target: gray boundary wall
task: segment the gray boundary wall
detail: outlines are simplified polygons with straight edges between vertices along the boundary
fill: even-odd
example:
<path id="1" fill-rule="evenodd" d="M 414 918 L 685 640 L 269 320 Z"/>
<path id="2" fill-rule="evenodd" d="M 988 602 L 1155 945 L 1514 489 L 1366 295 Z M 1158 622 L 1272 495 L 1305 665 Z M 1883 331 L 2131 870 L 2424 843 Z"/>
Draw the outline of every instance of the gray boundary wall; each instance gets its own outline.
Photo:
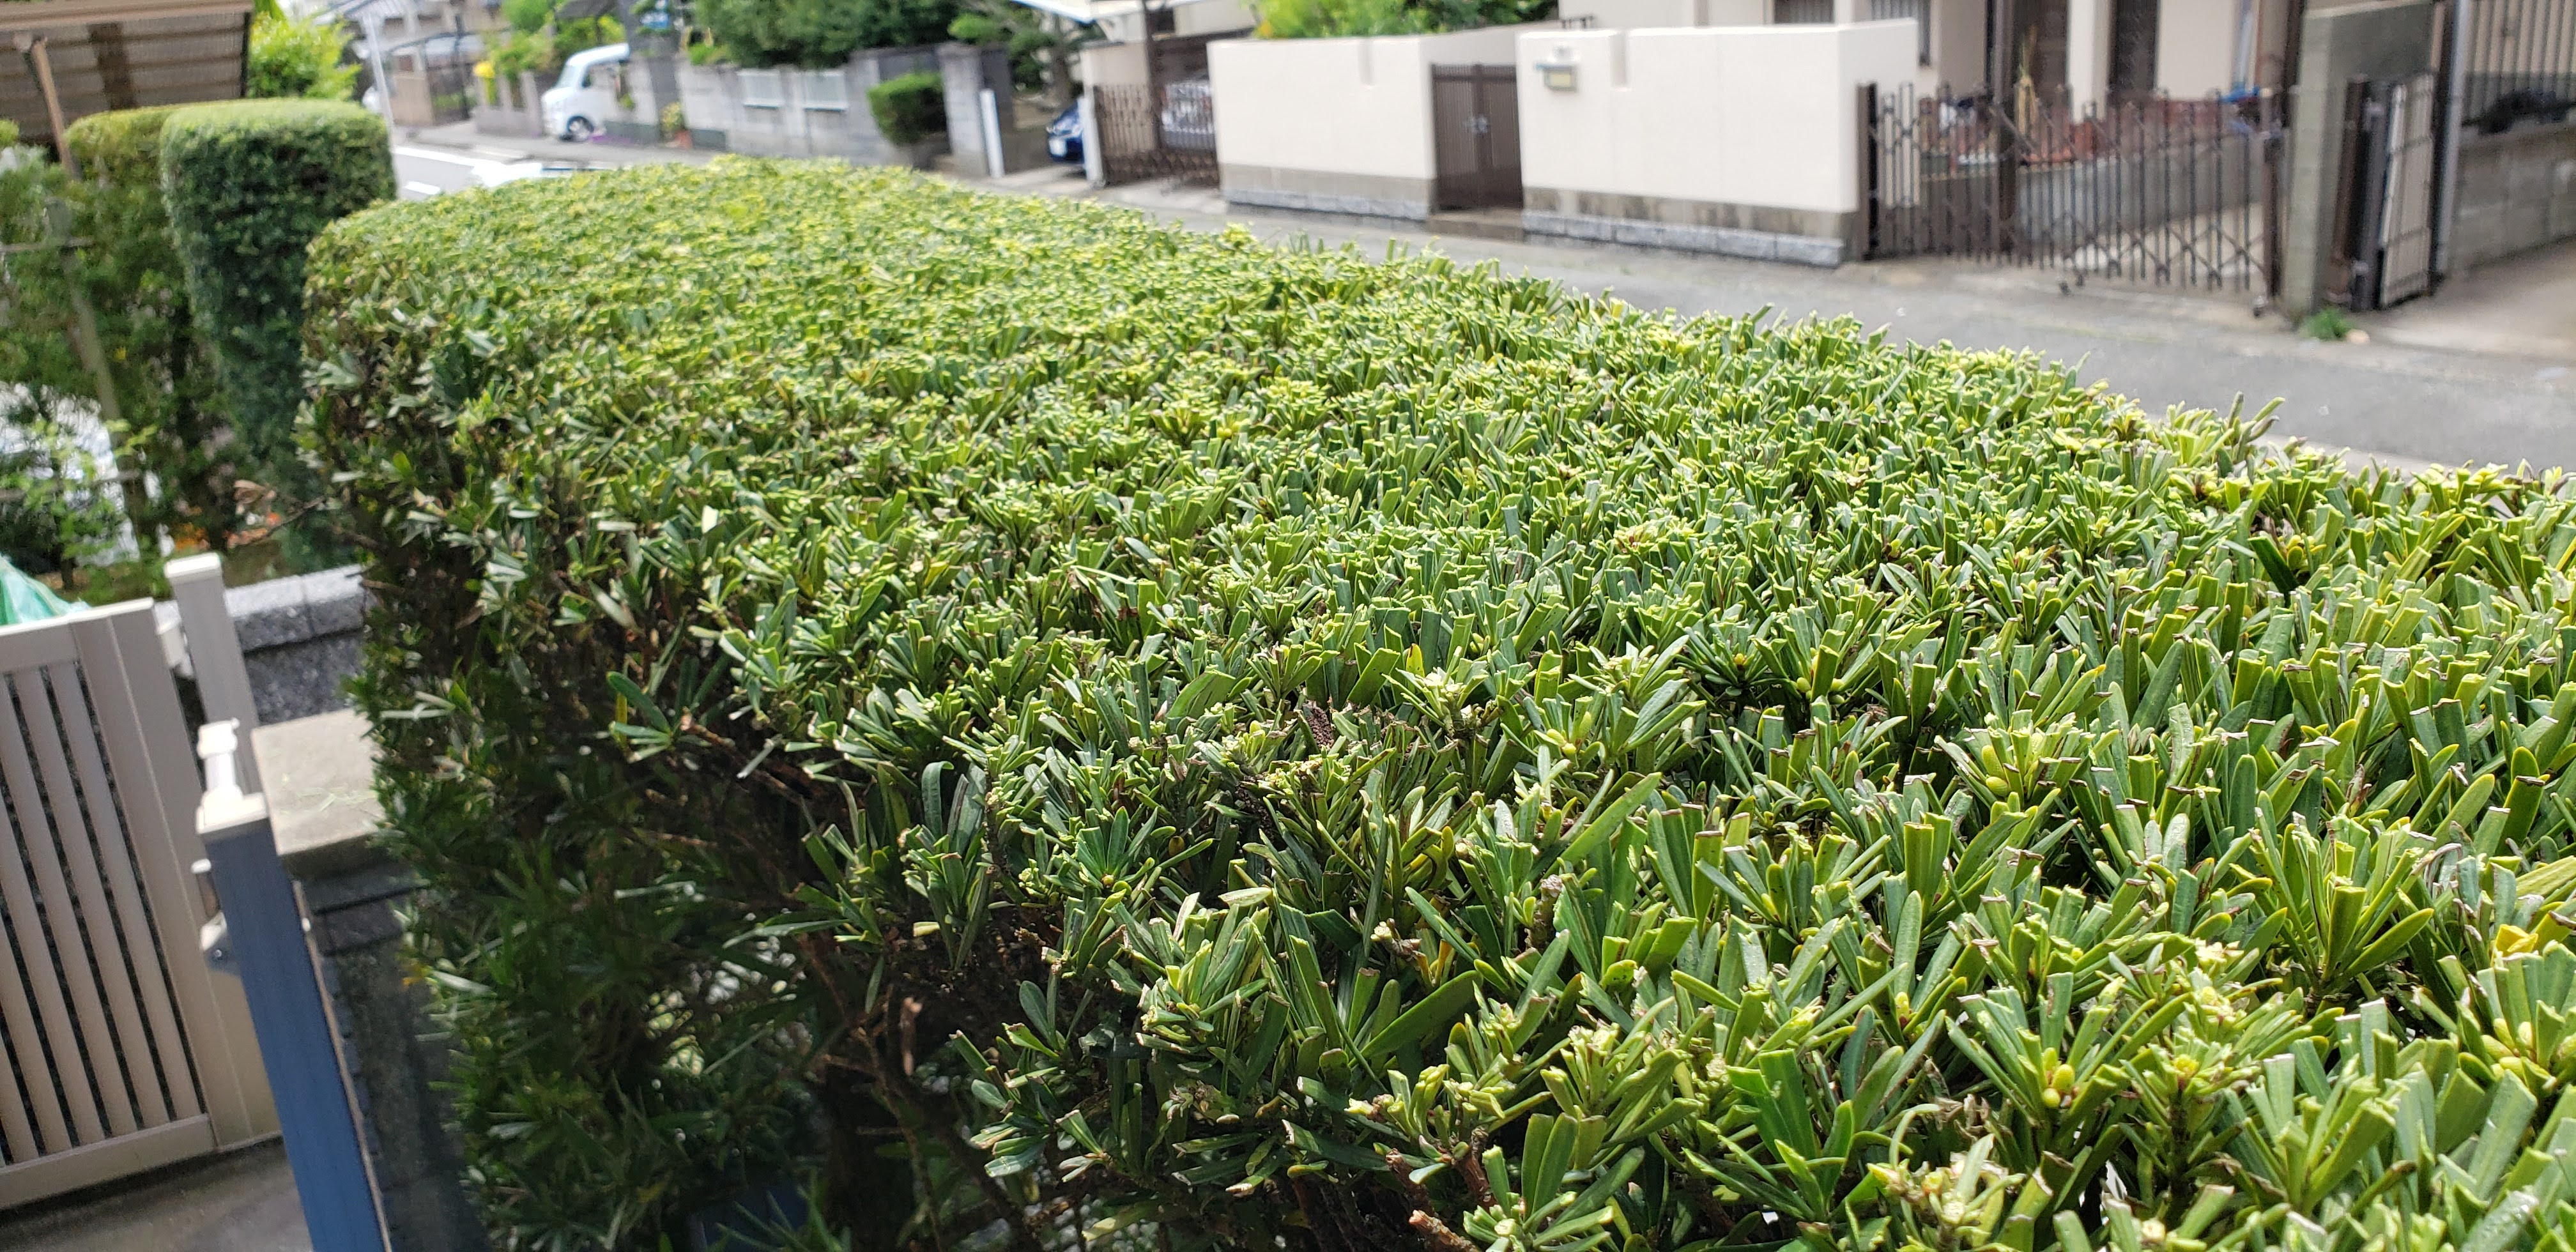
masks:
<path id="1" fill-rule="evenodd" d="M 356 565 L 225 589 L 225 607 L 238 635 L 260 724 L 271 724 L 350 707 L 341 684 L 359 670 L 366 596 Z M 166 602 L 155 606 L 158 623 L 165 633 L 177 627 L 177 606 Z"/>
<path id="2" fill-rule="evenodd" d="M 2354 77 L 2388 80 L 2431 70 L 2439 8 L 2429 0 L 2369 0 L 2342 7 L 2312 10 L 2305 18 L 2293 106 L 2281 253 L 2280 305 L 2294 317 L 2317 309 L 2327 289 L 2342 282 L 2329 273 L 2340 204 L 2334 203 L 2343 143 L 2345 93 Z"/>

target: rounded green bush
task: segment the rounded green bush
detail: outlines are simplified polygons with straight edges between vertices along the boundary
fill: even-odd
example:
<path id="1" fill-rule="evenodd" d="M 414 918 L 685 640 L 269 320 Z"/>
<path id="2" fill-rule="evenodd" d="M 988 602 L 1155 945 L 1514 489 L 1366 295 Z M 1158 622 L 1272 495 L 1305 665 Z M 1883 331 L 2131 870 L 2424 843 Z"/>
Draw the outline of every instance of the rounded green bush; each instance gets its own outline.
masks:
<path id="1" fill-rule="evenodd" d="M 315 245 L 313 431 L 381 588 L 362 699 L 377 721 L 390 830 L 429 884 L 416 934 L 456 1033 L 461 1117 L 494 1228 L 519 1246 L 649 1245 L 691 1210 L 783 1174 L 813 1178 L 823 1224 L 858 1246 L 1546 1249 L 1884 1248 L 2561 1247 L 2570 1234 L 2576 671 L 2576 510 L 2557 475 L 2395 474 L 2259 445 L 2260 420 L 2138 410 L 2027 355 L 1895 344 L 1850 322 L 1667 317 L 1431 256 L 1386 260 L 1189 233 L 1099 206 L 985 197 L 898 173 L 731 162 L 518 185 L 350 218 Z"/>

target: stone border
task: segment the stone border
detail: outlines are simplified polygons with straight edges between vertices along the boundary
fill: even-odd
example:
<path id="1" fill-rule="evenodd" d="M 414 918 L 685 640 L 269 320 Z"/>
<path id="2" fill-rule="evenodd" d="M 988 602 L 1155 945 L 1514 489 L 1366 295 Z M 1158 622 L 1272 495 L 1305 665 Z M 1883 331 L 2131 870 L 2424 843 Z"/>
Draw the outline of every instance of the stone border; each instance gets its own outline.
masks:
<path id="1" fill-rule="evenodd" d="M 1547 236 L 1694 252 L 1832 268 L 1847 261 L 1848 244 L 1844 239 L 1731 228 L 1699 226 L 1594 215 L 1526 210 L 1522 213 L 1524 231 L 1532 237 Z"/>
<path id="2" fill-rule="evenodd" d="M 359 669 L 364 614 L 369 600 L 355 565 L 225 589 L 224 598 L 240 644 L 257 714 L 262 724 L 274 724 L 349 706 L 341 685 Z M 177 629 L 177 606 L 166 602 L 155 606 L 156 620 L 165 632 Z"/>
<path id="3" fill-rule="evenodd" d="M 1334 214 L 1391 219 L 1417 223 L 1427 219 L 1430 209 L 1426 202 L 1383 199 L 1352 195 L 1310 193 L 1258 188 L 1228 186 L 1222 192 L 1228 204 L 1251 208 Z"/>

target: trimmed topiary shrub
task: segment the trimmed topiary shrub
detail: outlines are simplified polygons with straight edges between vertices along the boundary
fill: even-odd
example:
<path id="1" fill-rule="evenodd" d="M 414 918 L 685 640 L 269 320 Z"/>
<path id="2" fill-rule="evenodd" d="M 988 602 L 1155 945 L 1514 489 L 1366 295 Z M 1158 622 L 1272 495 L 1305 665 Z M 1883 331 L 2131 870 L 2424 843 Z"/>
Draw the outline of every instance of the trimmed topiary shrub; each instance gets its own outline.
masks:
<path id="1" fill-rule="evenodd" d="M 298 347 L 307 244 L 331 221 L 393 195 L 389 137 L 380 118 L 353 103 L 280 99 L 193 106 L 174 111 L 162 123 L 161 171 L 169 224 L 198 324 L 214 349 L 218 377 L 241 445 L 243 467 L 291 503 L 315 498 L 319 485 L 296 458 L 292 425 L 303 393 Z"/>
<path id="2" fill-rule="evenodd" d="M 896 145 L 911 145 L 947 128 L 943 79 L 938 72 L 924 71 L 894 77 L 867 89 L 867 102 L 881 134 Z"/>
<path id="3" fill-rule="evenodd" d="M 1436 258 L 1389 261 L 1192 234 L 1099 206 L 989 198 L 887 171 L 734 162 L 519 184 L 351 218 L 314 247 L 315 448 L 335 470 L 378 588 L 366 680 L 392 837 L 430 883 L 415 933 L 454 1027 L 461 1118 L 494 1229 L 512 1246 L 652 1246 L 686 1211 L 800 1173 L 853 1247 L 1442 1249 L 1992 1248 L 2545 1247 L 2576 1237 L 2570 764 L 2576 764 L 2576 511 L 2559 480 L 2454 471 L 2413 479 L 2257 445 L 2263 422 L 2185 412 L 2160 422 L 2027 356 L 1891 344 L 1851 323 L 1670 318 Z"/>

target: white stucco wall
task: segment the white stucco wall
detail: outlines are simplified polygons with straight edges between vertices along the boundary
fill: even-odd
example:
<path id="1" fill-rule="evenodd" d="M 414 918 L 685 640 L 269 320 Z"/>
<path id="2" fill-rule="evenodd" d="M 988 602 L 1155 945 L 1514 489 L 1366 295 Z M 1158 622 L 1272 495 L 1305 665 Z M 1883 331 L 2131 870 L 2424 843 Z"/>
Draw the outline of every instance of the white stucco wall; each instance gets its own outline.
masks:
<path id="1" fill-rule="evenodd" d="M 1209 46 L 1218 156 L 1222 165 L 1410 179 L 1434 178 L 1430 69 L 1435 64 L 1512 64 L 1516 40 L 1530 27 L 1511 26 L 1420 36 L 1219 41 Z"/>
<path id="2" fill-rule="evenodd" d="M 1103 42 L 1084 46 L 1079 52 L 1079 72 L 1085 87 L 1116 86 L 1144 86 L 1146 78 L 1142 44 Z"/>
<path id="3" fill-rule="evenodd" d="M 2107 97 L 2111 58 L 2112 0 L 2068 0 L 2065 61 L 2069 103 L 2078 113 L 2103 106 Z"/>
<path id="4" fill-rule="evenodd" d="M 1932 0 L 1933 24 L 1933 64 L 1927 68 L 1921 81 L 1926 94 L 1943 86 L 1961 94 L 1982 91 L 1988 71 L 1983 0 Z"/>
<path id="5" fill-rule="evenodd" d="M 1917 76 L 1916 33 L 1911 20 L 1836 26 L 1812 25 L 1611 31 L 1532 32 L 1519 37 L 1523 182 L 1531 187 L 1826 212 L 1851 212 L 1859 206 L 1856 85 L 1910 82 Z M 1573 63 L 1576 87 L 1568 92 L 1545 87 L 1536 65 Z"/>
<path id="6" fill-rule="evenodd" d="M 2158 86 L 2173 97 L 2190 98 L 2228 90 L 2233 83 L 2238 35 L 2239 0 L 2163 0 L 2159 14 L 2157 65 Z"/>

